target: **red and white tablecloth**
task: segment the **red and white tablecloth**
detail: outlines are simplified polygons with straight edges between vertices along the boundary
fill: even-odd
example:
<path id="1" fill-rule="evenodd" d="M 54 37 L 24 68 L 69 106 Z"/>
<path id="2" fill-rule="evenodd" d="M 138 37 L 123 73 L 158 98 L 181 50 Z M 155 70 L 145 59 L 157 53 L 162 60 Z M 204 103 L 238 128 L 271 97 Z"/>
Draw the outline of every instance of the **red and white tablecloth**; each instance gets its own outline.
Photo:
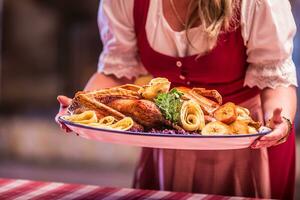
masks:
<path id="1" fill-rule="evenodd" d="M 230 199 L 235 200 L 244 200 L 250 198 L 234 197 L 227 197 L 214 195 L 196 194 L 164 191 L 144 190 L 131 189 L 125 188 L 103 187 L 88 185 L 71 184 L 51 182 L 42 182 L 26 180 L 0 179 L 0 200 L 28 200 L 26 199 L 34 200 L 69 200 L 73 199 L 78 200 L 94 200 L 98 199 L 113 200 L 136 200 L 147 199 L 151 200 L 162 199 L 169 200 L 167 199 L 180 200 L 226 200 Z"/>

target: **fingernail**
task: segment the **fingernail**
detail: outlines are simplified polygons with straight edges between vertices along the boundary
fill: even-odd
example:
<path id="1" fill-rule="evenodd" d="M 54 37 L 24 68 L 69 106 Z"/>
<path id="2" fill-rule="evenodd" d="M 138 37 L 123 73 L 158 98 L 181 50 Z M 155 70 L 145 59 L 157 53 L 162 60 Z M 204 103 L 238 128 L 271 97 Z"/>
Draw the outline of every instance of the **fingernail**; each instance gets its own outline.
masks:
<path id="1" fill-rule="evenodd" d="M 261 142 L 257 142 L 255 146 L 257 147 L 255 148 L 260 148 L 261 146 Z"/>

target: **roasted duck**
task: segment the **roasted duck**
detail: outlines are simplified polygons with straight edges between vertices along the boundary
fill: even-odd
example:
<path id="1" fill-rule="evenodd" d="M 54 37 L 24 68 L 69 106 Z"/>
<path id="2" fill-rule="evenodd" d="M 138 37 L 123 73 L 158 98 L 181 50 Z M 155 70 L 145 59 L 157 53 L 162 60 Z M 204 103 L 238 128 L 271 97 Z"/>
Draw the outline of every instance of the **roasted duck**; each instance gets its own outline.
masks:
<path id="1" fill-rule="evenodd" d="M 207 90 L 203 88 L 195 88 L 191 89 L 183 87 L 181 87 L 176 88 L 176 89 L 184 94 L 183 98 L 196 101 L 200 106 L 205 114 L 208 115 L 212 116 L 214 111 L 222 104 L 222 98 L 220 94 L 215 90 Z M 213 99 L 208 99 L 211 98 Z"/>
<path id="2" fill-rule="evenodd" d="M 127 116 L 129 116 L 133 118 L 133 120 L 147 128 L 159 127 L 160 126 L 164 124 L 164 120 L 165 120 L 161 112 L 155 104 L 154 102 L 147 100 L 141 100 L 121 99 L 117 99 L 108 103 L 107 105 L 112 108 L 118 111 Z"/>
<path id="3" fill-rule="evenodd" d="M 132 117 L 133 120 L 139 124 L 143 125 L 146 128 L 151 128 L 156 127 L 164 123 L 164 119 L 160 111 L 154 102 L 148 100 L 140 99 L 140 95 L 138 93 L 131 90 L 126 90 L 124 86 L 120 88 L 105 89 L 97 91 L 89 92 L 81 92 L 76 94 L 71 106 L 69 107 L 69 111 L 75 114 L 80 113 L 84 111 L 90 110 L 94 110 L 99 118 L 104 117 L 108 115 L 115 117 L 117 119 L 121 119 L 127 116 Z"/>
<path id="4" fill-rule="evenodd" d="M 78 115 L 73 119 L 82 119 L 85 125 L 88 121 L 90 126 L 114 128 L 121 130 L 134 130 L 138 131 L 155 129 L 159 129 L 163 127 L 168 127 L 171 129 L 206 135 L 231 134 L 246 134 L 257 133 L 262 124 L 255 122 L 251 117 L 248 109 L 238 106 L 230 102 L 222 105 L 222 96 L 215 90 L 208 90 L 204 88 L 191 88 L 179 87 L 170 89 L 171 83 L 165 78 L 155 78 L 150 81 L 148 85 L 140 86 L 129 84 L 123 85 L 116 87 L 87 92 L 77 92 L 72 102 L 68 109 L 71 115 Z"/>
<path id="5" fill-rule="evenodd" d="M 71 104 L 68 109 L 71 115 L 72 114 L 78 114 L 82 113 L 86 111 L 93 110 L 96 114 L 97 118 L 99 119 L 103 118 L 107 116 L 111 116 L 115 118 L 117 120 L 121 120 L 125 118 L 127 116 L 120 112 L 106 105 L 100 101 L 95 98 L 94 99 L 95 92 L 90 93 L 88 92 L 80 92 L 75 95 L 75 96 Z M 144 127 L 138 123 L 134 122 L 132 128 L 129 130 L 140 131 L 144 130 Z M 105 100 L 109 99 L 111 98 L 108 96 L 106 96 Z M 110 99 L 112 99 L 117 98 L 115 97 Z M 103 91 L 99 92 L 102 93 Z"/>

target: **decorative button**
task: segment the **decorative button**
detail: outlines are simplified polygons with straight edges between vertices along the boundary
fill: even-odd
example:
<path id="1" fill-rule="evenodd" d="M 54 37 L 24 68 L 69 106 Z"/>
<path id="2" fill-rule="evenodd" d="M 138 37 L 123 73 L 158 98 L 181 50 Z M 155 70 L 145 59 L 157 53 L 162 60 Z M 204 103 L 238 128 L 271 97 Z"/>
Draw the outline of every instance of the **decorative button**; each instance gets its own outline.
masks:
<path id="1" fill-rule="evenodd" d="M 185 76 L 181 75 L 178 77 L 182 80 L 185 80 L 187 78 Z"/>
<path id="2" fill-rule="evenodd" d="M 176 66 L 180 68 L 181 66 L 182 68 L 182 62 L 181 61 L 177 61 L 176 64 Z"/>

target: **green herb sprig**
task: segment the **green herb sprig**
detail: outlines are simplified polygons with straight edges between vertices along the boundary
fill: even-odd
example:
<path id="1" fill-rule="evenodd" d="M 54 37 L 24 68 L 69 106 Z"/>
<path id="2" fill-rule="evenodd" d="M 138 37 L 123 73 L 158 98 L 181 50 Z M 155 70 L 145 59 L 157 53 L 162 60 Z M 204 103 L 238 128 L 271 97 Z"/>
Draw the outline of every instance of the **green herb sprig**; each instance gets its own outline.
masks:
<path id="1" fill-rule="evenodd" d="M 180 116 L 180 111 L 182 104 L 181 96 L 184 94 L 175 89 L 171 89 L 168 93 L 162 93 L 160 94 L 154 99 L 155 103 L 161 111 L 165 118 L 176 124 L 177 123 L 178 123 Z"/>

